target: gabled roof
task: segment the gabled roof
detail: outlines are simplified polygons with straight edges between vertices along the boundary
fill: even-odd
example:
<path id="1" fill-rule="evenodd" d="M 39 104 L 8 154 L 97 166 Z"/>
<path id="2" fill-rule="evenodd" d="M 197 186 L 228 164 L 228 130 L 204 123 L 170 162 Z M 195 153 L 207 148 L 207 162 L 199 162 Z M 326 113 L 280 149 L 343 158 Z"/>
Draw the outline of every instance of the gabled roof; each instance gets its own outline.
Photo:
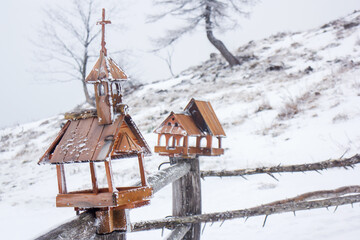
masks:
<path id="1" fill-rule="evenodd" d="M 126 132 L 122 132 L 119 137 L 117 143 L 115 143 L 115 152 L 118 153 L 130 153 L 137 152 L 135 153 L 141 152 L 141 147 L 137 144 L 134 141 Z"/>
<path id="2" fill-rule="evenodd" d="M 184 111 L 189 112 L 197 126 L 201 131 L 206 132 L 207 132 L 212 135 L 215 136 L 225 137 L 226 136 L 224 131 L 210 103 L 211 102 L 195 100 L 193 97 L 185 108 Z"/>
<path id="3" fill-rule="evenodd" d="M 128 78 L 125 72 L 109 57 L 105 56 L 103 52 L 101 50 L 99 58 L 96 63 L 95 65 L 85 80 L 86 83 L 95 83 L 101 81 L 102 79 L 106 79 L 112 81 L 117 81 L 128 80 Z"/>
<path id="4" fill-rule="evenodd" d="M 129 115 L 119 115 L 112 124 L 104 125 L 99 125 L 97 117 L 90 117 L 85 119 L 73 120 L 69 120 L 64 126 L 53 143 L 51 145 L 42 157 L 38 163 L 47 163 L 54 164 L 80 162 L 99 161 L 104 161 L 109 159 L 114 159 L 137 156 L 138 152 L 147 155 L 151 154 L 150 149 L 146 142 Z M 127 151 L 116 148 L 123 145 L 120 144 L 113 144 L 121 142 L 124 137 L 124 135 L 130 145 L 128 153 Z"/>
<path id="5" fill-rule="evenodd" d="M 169 116 L 162 123 L 159 127 L 154 130 L 155 133 L 160 134 L 166 134 L 164 133 L 178 135 L 198 136 L 202 135 L 200 131 L 195 124 L 193 120 L 190 116 L 183 114 L 176 114 L 172 111 Z"/>

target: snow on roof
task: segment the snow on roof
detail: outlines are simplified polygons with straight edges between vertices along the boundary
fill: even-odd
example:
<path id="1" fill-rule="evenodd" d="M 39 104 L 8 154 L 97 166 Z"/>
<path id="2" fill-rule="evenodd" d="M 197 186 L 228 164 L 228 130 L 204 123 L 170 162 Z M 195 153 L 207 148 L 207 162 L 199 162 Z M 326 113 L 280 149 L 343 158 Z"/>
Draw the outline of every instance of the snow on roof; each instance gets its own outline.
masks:
<path id="1" fill-rule="evenodd" d="M 106 79 L 112 81 L 121 81 L 128 80 L 128 78 L 125 72 L 109 57 L 105 56 L 103 52 L 101 51 L 98 59 L 96 63 L 91 71 L 85 80 L 85 82 L 90 83 L 95 83 L 101 81 L 102 79 Z"/>
<path id="2" fill-rule="evenodd" d="M 54 164 L 80 162 L 99 161 L 104 161 L 109 158 L 114 159 L 137 156 L 138 153 L 143 153 L 148 156 L 151 152 L 150 149 L 131 119 L 130 115 L 119 115 L 115 121 L 111 124 L 103 125 L 99 125 L 98 122 L 97 117 L 92 117 L 84 119 L 69 121 L 60 132 L 58 136 L 40 160 L 39 163 L 49 163 Z M 123 141 L 125 135 L 128 145 Z"/>

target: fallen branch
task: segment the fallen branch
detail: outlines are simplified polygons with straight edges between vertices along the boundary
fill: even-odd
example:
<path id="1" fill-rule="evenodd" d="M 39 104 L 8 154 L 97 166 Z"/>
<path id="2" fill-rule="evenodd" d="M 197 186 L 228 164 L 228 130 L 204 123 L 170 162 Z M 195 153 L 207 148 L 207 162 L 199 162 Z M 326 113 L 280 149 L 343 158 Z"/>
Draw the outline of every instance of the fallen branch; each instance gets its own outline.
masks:
<path id="1" fill-rule="evenodd" d="M 133 224 L 133 231 L 140 231 L 164 228 L 172 229 L 181 225 L 196 223 L 201 223 L 223 221 L 236 218 L 246 218 L 263 215 L 267 216 L 272 214 L 305 210 L 329 207 L 355 203 L 360 201 L 360 194 L 338 197 L 329 198 L 320 200 L 306 201 L 306 199 L 322 198 L 326 195 L 331 196 L 338 196 L 351 193 L 358 193 L 360 189 L 360 186 L 351 186 L 347 187 L 343 187 L 335 190 L 311 192 L 300 195 L 294 198 L 278 201 L 252 208 L 246 209 L 197 215 L 181 217 L 174 217 L 156 220 L 138 222 Z"/>
<path id="2" fill-rule="evenodd" d="M 293 165 L 281 166 L 265 167 L 249 169 L 228 170 L 212 171 L 201 171 L 201 178 L 214 176 L 218 177 L 233 176 L 239 176 L 243 177 L 245 175 L 262 174 L 266 173 L 273 177 L 272 173 L 293 172 L 317 171 L 323 170 L 331 168 L 340 167 L 346 168 L 347 167 L 352 167 L 356 164 L 360 163 L 360 155 L 358 153 L 352 157 L 345 159 L 326 160 L 321 162 L 305 164 Z"/>

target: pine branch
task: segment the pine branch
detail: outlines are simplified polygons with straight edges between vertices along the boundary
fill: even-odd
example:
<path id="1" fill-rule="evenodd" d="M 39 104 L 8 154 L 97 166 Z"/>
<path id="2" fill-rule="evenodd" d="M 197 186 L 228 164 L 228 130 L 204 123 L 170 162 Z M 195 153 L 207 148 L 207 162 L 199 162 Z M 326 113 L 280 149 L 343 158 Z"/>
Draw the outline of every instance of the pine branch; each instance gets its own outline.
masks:
<path id="1" fill-rule="evenodd" d="M 230 170 L 212 171 L 201 171 L 201 178 L 207 177 L 211 177 L 215 176 L 219 177 L 232 176 L 240 176 L 258 174 L 264 174 L 264 173 L 268 174 L 286 172 L 295 172 L 316 171 L 323 170 L 331 168 L 340 167 L 346 168 L 347 167 L 352 167 L 356 164 L 360 163 L 360 155 L 357 154 L 352 157 L 345 159 L 340 159 L 328 160 L 320 162 L 305 164 L 294 165 L 280 166 L 281 165 L 270 167 L 266 167 L 247 169 Z"/>
<path id="2" fill-rule="evenodd" d="M 306 201 L 300 200 L 303 199 L 324 198 L 324 193 L 328 193 L 330 197 L 334 195 L 336 196 L 351 193 L 358 193 L 360 189 L 360 186 L 350 186 L 333 190 L 313 192 L 303 194 L 291 199 L 287 199 L 251 208 L 247 209 L 213 213 L 181 217 L 174 217 L 156 220 L 138 222 L 133 224 L 133 231 L 140 231 L 164 228 L 174 229 L 180 225 L 183 225 L 202 222 L 201 223 L 223 221 L 238 218 L 246 218 L 263 215 L 268 216 L 272 214 L 291 212 L 321 208 L 327 208 L 333 206 L 338 206 L 360 202 L 360 194 L 338 197 L 328 198 L 320 200 Z"/>

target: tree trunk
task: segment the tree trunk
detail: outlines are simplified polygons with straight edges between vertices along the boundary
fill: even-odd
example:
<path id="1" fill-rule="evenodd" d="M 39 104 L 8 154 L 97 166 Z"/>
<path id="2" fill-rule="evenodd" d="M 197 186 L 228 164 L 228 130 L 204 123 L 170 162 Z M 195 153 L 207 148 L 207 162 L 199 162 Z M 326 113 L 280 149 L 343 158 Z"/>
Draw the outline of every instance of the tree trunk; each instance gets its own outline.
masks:
<path id="1" fill-rule="evenodd" d="M 95 104 L 92 98 L 91 98 L 87 88 L 86 84 L 84 80 L 82 80 L 82 84 L 85 97 L 87 104 L 88 102 L 91 106 L 95 106 Z"/>
<path id="2" fill-rule="evenodd" d="M 223 43 L 223 42 L 214 37 L 213 32 L 213 27 L 211 19 L 211 10 L 212 12 L 211 6 L 207 5 L 206 5 L 204 17 L 205 17 L 205 24 L 207 37 L 211 44 L 216 47 L 229 64 L 230 66 L 239 65 L 241 64 L 239 60 L 234 56 L 233 56 Z"/>

